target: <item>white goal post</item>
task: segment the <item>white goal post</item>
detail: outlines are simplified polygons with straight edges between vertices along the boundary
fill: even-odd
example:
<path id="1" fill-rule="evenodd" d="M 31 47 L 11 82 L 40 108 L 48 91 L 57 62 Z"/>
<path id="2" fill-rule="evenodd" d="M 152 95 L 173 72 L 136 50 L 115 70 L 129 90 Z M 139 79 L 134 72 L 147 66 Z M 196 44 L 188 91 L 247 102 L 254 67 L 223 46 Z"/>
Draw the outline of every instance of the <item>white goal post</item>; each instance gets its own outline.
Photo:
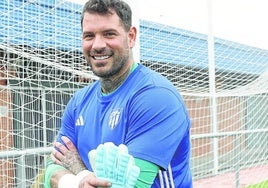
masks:
<path id="1" fill-rule="evenodd" d="M 191 164 L 194 182 L 213 176 L 232 172 L 236 175 L 234 181 L 230 176 L 230 181 L 238 186 L 242 180 L 241 170 L 257 167 L 267 167 L 268 161 L 268 83 L 268 50 L 255 47 L 196 32 L 146 19 L 138 19 L 139 35 L 138 48 L 139 54 L 135 56 L 143 64 L 164 75 L 174 84 L 184 97 L 192 121 L 191 134 L 192 149 Z M 0 15 L 1 19 L 0 36 L 0 187 L 6 188 L 13 187 L 32 187 L 44 167 L 46 155 L 50 153 L 53 141 L 60 127 L 61 117 L 66 104 L 74 92 L 78 89 L 93 82 L 98 79 L 90 70 L 85 62 L 81 49 L 81 41 L 80 16 L 82 5 L 65 0 L 1 0 L 0 5 Z M 208 55 L 212 51 L 214 68 L 212 73 Z M 254 174 L 256 181 L 262 181 L 263 173 Z M 209 36 L 213 39 L 212 49 L 209 43 Z"/>

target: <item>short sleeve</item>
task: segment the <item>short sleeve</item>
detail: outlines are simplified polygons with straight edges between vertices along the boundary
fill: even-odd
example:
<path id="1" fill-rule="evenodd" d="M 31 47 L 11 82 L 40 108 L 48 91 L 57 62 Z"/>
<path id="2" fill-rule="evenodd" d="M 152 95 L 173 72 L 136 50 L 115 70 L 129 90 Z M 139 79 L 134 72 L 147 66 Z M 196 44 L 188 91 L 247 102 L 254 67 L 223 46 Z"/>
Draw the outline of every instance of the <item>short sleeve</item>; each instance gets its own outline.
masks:
<path id="1" fill-rule="evenodd" d="M 63 114 L 62 119 L 61 127 L 58 134 L 57 139 L 57 141 L 62 143 L 61 138 L 63 136 L 67 136 L 74 144 L 78 142 L 77 141 L 75 133 L 75 123 L 74 119 L 76 106 L 75 108 L 75 99 L 73 96 L 67 104 Z"/>
<path id="2" fill-rule="evenodd" d="M 166 169 L 182 139 L 189 132 L 190 123 L 185 106 L 179 94 L 166 88 L 160 87 L 152 87 L 144 90 L 136 95 L 130 103 L 128 112 L 129 120 L 129 127 L 126 140 L 130 153 L 137 158 L 147 160 L 156 164 L 165 169 Z"/>

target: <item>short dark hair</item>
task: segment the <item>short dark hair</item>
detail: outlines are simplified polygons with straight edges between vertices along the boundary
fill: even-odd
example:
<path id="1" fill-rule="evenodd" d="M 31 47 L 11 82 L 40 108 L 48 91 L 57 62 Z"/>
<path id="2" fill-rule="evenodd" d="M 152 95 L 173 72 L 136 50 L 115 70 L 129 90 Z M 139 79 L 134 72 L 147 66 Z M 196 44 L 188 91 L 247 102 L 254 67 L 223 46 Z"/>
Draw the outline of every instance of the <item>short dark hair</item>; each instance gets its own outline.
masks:
<path id="1" fill-rule="evenodd" d="M 125 2 L 121 0 L 88 0 L 85 4 L 82 11 L 81 18 L 81 26 L 82 26 L 84 15 L 86 12 L 91 13 L 104 14 L 102 15 L 108 14 L 112 14 L 111 10 L 114 10 L 121 20 L 122 23 L 126 31 L 130 31 L 129 30 L 132 24 L 132 11 L 129 5 Z"/>

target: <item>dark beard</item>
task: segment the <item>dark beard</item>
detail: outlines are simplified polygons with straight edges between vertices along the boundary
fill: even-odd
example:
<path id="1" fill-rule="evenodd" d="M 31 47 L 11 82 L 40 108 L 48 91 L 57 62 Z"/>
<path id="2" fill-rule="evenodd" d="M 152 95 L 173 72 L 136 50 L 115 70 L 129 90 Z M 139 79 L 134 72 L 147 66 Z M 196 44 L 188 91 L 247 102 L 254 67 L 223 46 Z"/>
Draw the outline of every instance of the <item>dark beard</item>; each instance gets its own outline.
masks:
<path id="1" fill-rule="evenodd" d="M 91 64 L 89 62 L 92 71 L 95 75 L 101 78 L 107 79 L 105 78 L 110 78 L 116 75 L 120 72 L 127 62 L 127 61 L 129 57 L 127 56 L 123 56 L 121 59 L 117 58 L 115 60 L 116 63 L 113 64 L 111 70 L 110 70 L 107 72 L 95 72 L 92 68 Z"/>
<path id="2" fill-rule="evenodd" d="M 115 75 L 117 75 L 122 69 L 126 63 L 125 59 L 124 61 L 123 59 L 119 64 L 115 64 L 111 67 L 113 68 L 107 72 L 100 72 L 102 73 L 95 72 L 93 69 L 92 71 L 95 75 L 101 78 L 105 78 L 104 79 L 112 77 Z"/>

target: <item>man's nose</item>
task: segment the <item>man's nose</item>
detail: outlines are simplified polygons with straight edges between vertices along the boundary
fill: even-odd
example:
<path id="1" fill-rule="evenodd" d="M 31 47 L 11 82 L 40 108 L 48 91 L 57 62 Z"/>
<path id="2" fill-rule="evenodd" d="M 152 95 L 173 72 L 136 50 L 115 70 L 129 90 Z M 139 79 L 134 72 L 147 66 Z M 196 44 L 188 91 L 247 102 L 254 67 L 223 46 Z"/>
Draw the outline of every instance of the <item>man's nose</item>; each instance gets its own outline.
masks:
<path id="1" fill-rule="evenodd" d="M 98 49 L 102 49 L 106 47 L 106 43 L 103 37 L 101 36 L 95 36 L 95 37 L 92 44 L 92 48 L 98 50 Z"/>

